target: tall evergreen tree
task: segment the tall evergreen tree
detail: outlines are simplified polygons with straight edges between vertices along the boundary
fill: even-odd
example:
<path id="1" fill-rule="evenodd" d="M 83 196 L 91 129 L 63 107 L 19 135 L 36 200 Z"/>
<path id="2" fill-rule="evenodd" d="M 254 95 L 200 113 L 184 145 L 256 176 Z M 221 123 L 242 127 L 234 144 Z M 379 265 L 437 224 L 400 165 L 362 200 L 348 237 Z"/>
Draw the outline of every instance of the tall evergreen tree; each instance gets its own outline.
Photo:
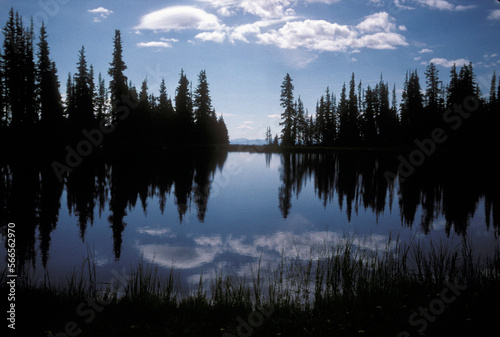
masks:
<path id="1" fill-rule="evenodd" d="M 494 109 L 496 107 L 497 101 L 498 99 L 496 89 L 497 91 L 496 80 L 496 73 L 494 70 L 492 77 L 489 96 L 489 101 L 490 109 Z"/>
<path id="2" fill-rule="evenodd" d="M 34 57 L 34 35 L 35 37 L 33 19 L 31 19 L 30 27 L 26 29 L 24 34 L 25 46 L 24 57 L 23 61 L 24 65 L 23 70 L 23 74 L 25 82 L 24 90 L 25 110 L 25 126 L 36 124 L 39 120 L 37 102 L 36 70 L 36 67 Z"/>
<path id="3" fill-rule="evenodd" d="M 395 135 L 398 126 L 396 112 L 395 110 L 391 109 L 389 101 L 389 88 L 388 83 L 384 83 L 382 74 L 379 83 L 375 86 L 376 98 L 376 120 L 377 128 L 379 135 L 379 143 L 382 145 L 387 145 L 393 143 L 395 139 Z"/>
<path id="4" fill-rule="evenodd" d="M 40 109 L 41 121 L 43 123 L 50 123 L 62 117 L 61 113 L 61 109 L 59 89 L 59 85 L 55 71 L 52 67 L 52 63 L 50 59 L 46 28 L 42 21 L 38 46 L 39 50 L 38 53 L 37 76 L 38 76 Z"/>
<path id="5" fill-rule="evenodd" d="M 363 115 L 363 123 L 362 129 L 363 139 L 367 144 L 371 145 L 375 145 L 377 140 L 376 114 L 376 104 L 377 100 L 376 93 L 369 85 L 365 92 L 364 98 L 365 100 L 365 109 Z"/>
<path id="6" fill-rule="evenodd" d="M 342 87 L 341 92 L 340 98 L 337 111 L 338 111 L 339 129 L 339 139 L 340 143 L 344 145 L 349 142 L 349 119 L 348 100 L 346 94 L 346 87 L 345 82 Z"/>
<path id="7" fill-rule="evenodd" d="M 423 132 L 425 124 L 425 120 L 423 110 L 423 99 L 417 71 L 410 71 L 405 82 L 405 88 L 402 95 L 401 112 L 401 123 L 403 130 L 402 130 L 406 136 L 406 141 L 413 141 L 416 137 L 420 137 Z"/>
<path id="8" fill-rule="evenodd" d="M 194 95 L 193 105 L 195 109 L 194 113 L 195 119 L 197 142 L 201 144 L 209 144 L 215 142 L 215 131 L 217 127 L 217 119 L 212 106 L 209 88 L 205 70 L 201 70 L 198 76 L 198 84 L 195 90 Z"/>
<path id="9" fill-rule="evenodd" d="M 431 62 L 427 68 L 425 73 L 426 79 L 426 93 L 425 91 L 426 106 L 424 110 L 425 114 L 424 117 L 423 122 L 425 126 L 425 131 L 428 132 L 433 129 L 439 125 L 442 119 L 442 111 L 443 107 L 441 102 L 440 83 L 438 75 L 438 71 L 434 64 Z"/>
<path id="10" fill-rule="evenodd" d="M 51 61 L 46 29 L 44 23 L 42 22 L 39 39 L 38 48 L 37 78 L 38 88 L 38 97 L 41 122 L 43 130 L 42 131 L 46 133 L 45 137 L 52 137 L 52 141 L 61 136 L 63 124 L 63 111 L 59 89 L 59 83 L 55 63 Z"/>
<path id="11" fill-rule="evenodd" d="M 324 144 L 330 146 L 331 146 L 335 143 L 337 136 L 336 108 L 335 96 L 330 91 L 328 86 L 325 93 L 324 105 L 325 103 L 324 110 L 325 127 L 323 132 L 324 136 Z"/>
<path id="12" fill-rule="evenodd" d="M 193 106 L 192 97 L 191 93 L 189 89 L 189 82 L 182 68 L 180 77 L 176 91 L 175 103 L 175 107 L 178 129 L 177 140 L 182 144 L 188 144 L 193 142 L 194 130 L 194 123 Z"/>
<path id="13" fill-rule="evenodd" d="M 29 29 L 24 28 L 22 17 L 11 8 L 8 20 L 3 30 L 4 37 L 3 50 L 3 70 L 6 113 L 6 119 L 10 121 L 12 126 L 16 128 L 31 126 L 37 122 L 38 118 L 36 107 L 36 97 L 35 68 L 33 46 L 34 33 L 32 23 Z"/>
<path id="14" fill-rule="evenodd" d="M 315 139 L 317 143 L 322 144 L 324 143 L 324 138 L 326 131 L 326 122 L 325 109 L 324 96 L 322 96 L 316 104 L 316 120 L 314 132 L 315 135 Z"/>
<path id="15" fill-rule="evenodd" d="M 272 134 L 270 126 L 268 126 L 266 130 L 266 136 L 265 134 L 266 143 L 267 145 L 271 145 L 272 143 Z"/>
<path id="16" fill-rule="evenodd" d="M 89 69 L 88 70 L 85 54 L 85 49 L 83 46 L 79 52 L 79 59 L 77 65 L 77 71 L 74 77 L 74 91 L 73 93 L 74 109 L 68 117 L 68 119 L 70 130 L 74 136 L 78 135 L 80 130 L 87 129 L 91 129 L 95 127 L 95 121 L 93 103 L 93 98 L 92 87 Z"/>
<path id="17" fill-rule="evenodd" d="M 281 140 L 282 138 L 282 145 L 289 146 L 295 144 L 295 140 L 292 136 L 293 126 L 294 121 L 296 112 L 294 108 L 294 95 L 293 93 L 294 87 L 292 83 L 292 79 L 288 73 L 287 73 L 281 86 L 281 106 L 284 110 L 281 115 L 282 121 L 279 125 L 283 126 Z"/>
<path id="18" fill-rule="evenodd" d="M 120 117 L 123 117 L 122 111 L 130 108 L 125 100 L 129 93 L 127 85 L 127 78 L 124 74 L 124 72 L 127 68 L 123 59 L 123 50 L 120 30 L 115 30 L 115 34 L 113 40 L 114 47 L 113 52 L 113 57 L 108 73 L 111 79 L 109 84 L 110 88 L 109 92 L 111 101 L 111 122 L 117 125 Z"/>
<path id="19" fill-rule="evenodd" d="M 304 145 L 305 141 L 306 123 L 304 114 L 305 114 L 303 103 L 299 95 L 296 106 L 296 117 L 295 126 L 296 132 L 295 130 L 297 144 L 302 145 Z"/>
<path id="20" fill-rule="evenodd" d="M 225 123 L 222 114 L 217 120 L 217 126 L 215 139 L 214 143 L 218 145 L 228 145 L 229 143 L 229 135 L 227 127 Z M 215 116 L 215 111 L 214 114 Z"/>
<path id="21" fill-rule="evenodd" d="M 348 132 L 347 130 L 348 138 L 348 145 L 355 145 L 359 143 L 360 134 L 359 129 L 359 115 L 357 99 L 354 72 L 351 79 L 350 85 L 348 105 L 347 110 L 348 108 Z"/>

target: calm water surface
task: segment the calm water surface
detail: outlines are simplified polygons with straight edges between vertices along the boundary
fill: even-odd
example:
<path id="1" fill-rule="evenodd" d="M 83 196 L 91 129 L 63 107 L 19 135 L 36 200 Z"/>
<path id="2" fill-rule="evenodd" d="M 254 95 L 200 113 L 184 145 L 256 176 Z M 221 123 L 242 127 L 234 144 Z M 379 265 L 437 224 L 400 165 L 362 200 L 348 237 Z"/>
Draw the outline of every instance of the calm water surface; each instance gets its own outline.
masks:
<path id="1" fill-rule="evenodd" d="M 487 255 L 497 246 L 500 212 L 498 165 L 490 158 L 473 159 L 465 155 L 430 158 L 403 183 L 386 180 L 384 172 L 397 172 L 398 162 L 397 155 L 349 154 L 267 154 L 232 152 L 226 153 L 179 155 L 172 154 L 153 159 L 145 156 L 117 156 L 111 159 L 88 159 L 61 183 L 57 180 L 49 165 L 20 162 L 2 163 L 1 170 L 2 254 L 5 254 L 7 222 L 15 222 L 20 266 L 33 268 L 39 276 L 48 271 L 53 279 L 69 274 L 74 270 L 79 270 L 85 257 L 91 255 L 96 264 L 98 281 L 105 283 L 113 277 L 112 271 L 123 271 L 136 266 L 141 258 L 159 267 L 163 276 L 173 267 L 180 272 L 182 284 L 187 287 L 198 283 L 200 272 L 209 281 L 216 271 L 250 277 L 260 258 L 263 267 L 278 266 L 281 256 L 306 259 L 316 256 L 324 244 L 349 235 L 358 238 L 357 244 L 369 249 L 383 249 L 390 235 L 399 236 L 401 240 L 441 240 L 455 245 L 466 239 L 473 243 L 476 254 Z M 2 259 L 0 267 L 5 268 L 6 260 Z"/>

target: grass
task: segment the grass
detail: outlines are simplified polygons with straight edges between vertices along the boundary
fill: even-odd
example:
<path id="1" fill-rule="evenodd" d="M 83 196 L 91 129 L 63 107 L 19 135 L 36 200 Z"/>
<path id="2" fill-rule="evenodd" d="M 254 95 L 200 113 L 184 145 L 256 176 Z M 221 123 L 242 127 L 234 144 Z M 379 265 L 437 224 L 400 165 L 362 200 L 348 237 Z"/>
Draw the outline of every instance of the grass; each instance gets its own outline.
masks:
<path id="1" fill-rule="evenodd" d="M 382 249 L 372 250 L 369 244 L 357 238 L 348 238 L 333 244 L 325 246 L 317 257 L 306 260 L 285 258 L 284 253 L 277 268 L 263 268 L 260 261 L 254 268 L 250 280 L 218 271 L 207 288 L 202 273 L 198 285 L 186 293 L 181 289 L 178 273 L 172 270 L 164 277 L 154 265 L 142 262 L 123 277 L 107 284 L 98 284 L 92 257 L 85 259 L 80 271 L 55 283 L 47 276 L 40 281 L 28 274 L 19 277 L 16 297 L 17 327 L 35 336 L 69 336 L 78 332 L 78 336 L 328 336 L 398 336 L 403 330 L 412 336 L 419 336 L 418 329 L 423 327 L 421 308 L 430 310 L 432 319 L 427 319 L 424 335 L 479 335 L 497 327 L 499 309 L 496 301 L 500 300 L 500 251 L 487 258 L 475 257 L 471 246 L 465 241 L 454 246 L 443 242 L 431 242 L 425 245 L 417 241 L 408 244 L 390 239 Z M 461 286 L 460 292 L 452 301 L 439 307 L 440 296 L 450 284 Z M 6 291 L 6 271 L 0 276 L 2 289 Z M 408 320 L 414 312 L 416 319 Z M 447 296 L 453 293 L 448 289 Z"/>

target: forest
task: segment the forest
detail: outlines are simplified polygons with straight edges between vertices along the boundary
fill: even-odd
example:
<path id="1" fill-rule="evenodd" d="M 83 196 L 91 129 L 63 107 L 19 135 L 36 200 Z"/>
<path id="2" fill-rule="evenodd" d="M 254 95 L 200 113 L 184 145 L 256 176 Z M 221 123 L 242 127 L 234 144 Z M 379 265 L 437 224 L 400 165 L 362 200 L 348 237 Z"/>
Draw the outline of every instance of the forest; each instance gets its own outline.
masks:
<path id="1" fill-rule="evenodd" d="M 314 116 L 306 110 L 300 96 L 295 101 L 293 81 L 289 74 L 285 76 L 281 88 L 281 105 L 283 109 L 281 116 L 281 144 L 286 146 L 311 145 L 351 147 L 414 147 L 419 140 L 439 135 L 445 148 L 496 148 L 500 140 L 496 127 L 500 121 L 500 82 L 498 86 L 495 71 L 492 76 L 489 98 L 484 98 L 477 82 L 472 63 L 462 66 L 459 71 L 455 65 L 451 68 L 449 84 L 439 79 L 439 72 L 434 64 L 430 62 L 425 72 L 425 88 L 421 87 L 417 70 L 411 70 L 406 73 L 402 95 L 399 105 L 394 85 L 391 97 L 388 83 L 384 82 L 382 75 L 379 83 L 372 87 L 363 88 L 361 80 L 357 84 L 353 73 L 348 88 L 343 84 L 339 100 L 327 87 L 325 92 L 317 102 Z M 267 144 L 278 144 L 277 134 L 274 140 L 269 126 L 266 133 Z"/>
<path id="2" fill-rule="evenodd" d="M 20 14 L 11 9 L 8 20 L 3 29 L 4 41 L 0 56 L 0 136 L 3 144 L 31 146 L 40 145 L 52 148 L 58 148 L 90 141 L 94 146 L 105 147 L 144 145 L 157 146 L 227 145 L 229 141 L 228 132 L 222 116 L 217 118 L 215 110 L 212 106 L 206 73 L 203 69 L 198 76 L 198 83 L 193 93 L 192 86 L 182 69 L 175 95 L 175 104 L 168 94 L 163 79 L 158 94 L 149 94 L 147 80 L 143 81 L 139 90 L 128 80 L 125 74 L 127 67 L 123 60 L 123 48 L 120 30 L 116 30 L 113 40 L 114 49 L 108 73 L 111 79 L 107 86 L 101 73 L 96 76 L 93 66 L 87 63 L 84 45 L 80 51 L 74 74 L 68 74 L 65 100 L 61 98 L 60 85 L 55 63 L 51 60 L 46 27 L 42 23 L 35 48 L 35 35 L 33 23 L 26 27 Z"/>

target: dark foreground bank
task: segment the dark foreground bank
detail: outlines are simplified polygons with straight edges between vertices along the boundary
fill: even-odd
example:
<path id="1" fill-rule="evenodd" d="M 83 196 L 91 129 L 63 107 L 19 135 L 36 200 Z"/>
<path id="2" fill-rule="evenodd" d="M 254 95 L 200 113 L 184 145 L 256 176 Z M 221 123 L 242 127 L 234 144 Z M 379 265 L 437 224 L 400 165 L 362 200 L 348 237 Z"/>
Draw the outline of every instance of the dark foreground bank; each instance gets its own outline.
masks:
<path id="1" fill-rule="evenodd" d="M 256 265 L 252 278 L 246 280 L 219 272 L 207 288 L 201 280 L 198 288 L 187 291 L 180 288 L 176 272 L 164 273 L 150 265 L 141 264 L 131 271 L 114 273 L 115 277 L 106 284 L 98 283 L 92 257 L 85 259 L 81 272 L 56 281 L 48 278 L 36 280 L 27 273 L 17 278 L 15 288 L 15 330 L 7 328 L 10 334 L 17 335 L 28 333 L 33 336 L 261 336 L 490 336 L 498 327 L 500 288 L 500 252 L 488 257 L 477 257 L 466 243 L 456 247 L 449 247 L 439 244 L 422 245 L 418 243 L 406 244 L 390 241 L 386 247 L 376 250 L 367 249 L 356 239 L 349 239 L 326 247 L 320 256 L 306 261 L 283 259 L 280 267 L 270 270 Z M 6 298 L 11 289 L 6 269 L 1 276 L 2 298 Z M 4 303 L 4 315 L 9 315 Z M 10 323 L 4 319 L 4 328 Z"/>

